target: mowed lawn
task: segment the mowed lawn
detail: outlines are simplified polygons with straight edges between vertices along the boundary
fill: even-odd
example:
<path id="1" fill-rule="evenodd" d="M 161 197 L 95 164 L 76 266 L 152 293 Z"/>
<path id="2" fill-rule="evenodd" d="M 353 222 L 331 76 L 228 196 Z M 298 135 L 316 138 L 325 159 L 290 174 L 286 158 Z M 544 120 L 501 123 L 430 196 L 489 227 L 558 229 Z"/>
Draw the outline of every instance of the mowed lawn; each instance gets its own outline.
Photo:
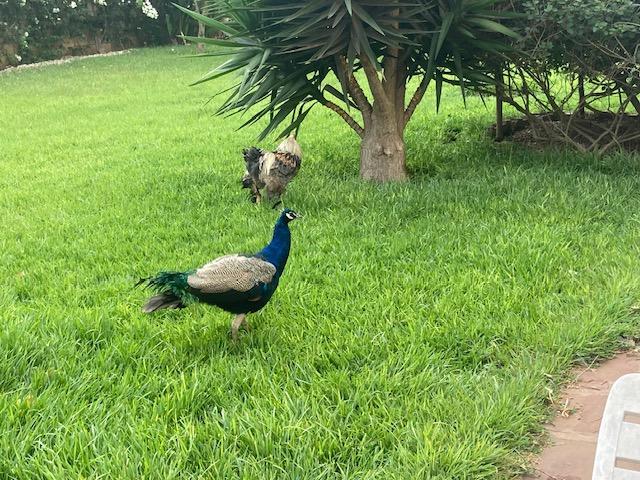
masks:
<path id="1" fill-rule="evenodd" d="M 254 329 L 233 345 L 228 336 L 230 314 L 203 306 L 146 316 L 139 310 L 148 293 L 132 286 L 139 278 L 163 269 L 189 269 L 224 253 L 254 251 L 267 243 L 278 212 L 249 203 L 238 182 L 243 170 L 241 149 L 253 144 L 261 126 L 236 132 L 241 118 L 222 119 L 211 115 L 222 98 L 206 103 L 213 93 L 231 84 L 231 79 L 196 87 L 186 87 L 211 67 L 211 59 L 185 59 L 188 48 L 165 48 L 0 74 L 0 478 L 33 479 L 241 478 L 246 479 L 506 479 L 525 469 L 559 383 L 572 365 L 612 354 L 623 335 L 639 334 L 638 319 L 628 311 L 640 298 L 640 158 L 629 155 L 598 159 L 560 151 L 536 152 L 506 143 L 497 145 L 483 135 L 493 116 L 475 96 L 464 110 L 455 87 L 445 90 L 441 112 L 436 115 L 432 94 L 419 109 L 407 133 L 411 183 L 379 186 L 358 181 L 358 139 L 340 120 L 318 106 L 309 117 L 299 137 L 304 153 L 302 170 L 289 189 L 284 204 L 305 215 L 304 221 L 292 223 L 293 250 L 278 292 L 265 310 L 251 317 Z M 276 137 L 261 144 L 275 147 Z"/>

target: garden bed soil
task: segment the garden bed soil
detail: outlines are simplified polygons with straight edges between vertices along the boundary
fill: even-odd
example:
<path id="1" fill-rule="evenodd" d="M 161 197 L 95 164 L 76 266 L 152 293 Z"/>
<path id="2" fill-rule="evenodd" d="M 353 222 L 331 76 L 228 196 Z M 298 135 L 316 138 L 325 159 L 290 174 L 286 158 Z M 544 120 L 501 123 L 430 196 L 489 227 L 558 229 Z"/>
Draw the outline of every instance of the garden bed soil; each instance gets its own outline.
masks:
<path id="1" fill-rule="evenodd" d="M 561 121 L 552 115 L 548 114 L 535 116 L 536 122 L 544 122 L 549 130 L 556 133 L 556 137 L 550 137 L 540 132 L 541 126 L 536 131 L 528 120 L 524 118 L 507 119 L 503 124 L 503 131 L 504 139 L 536 148 L 546 148 L 551 144 L 564 145 L 574 143 L 586 148 L 590 147 L 592 142 L 588 138 L 592 140 L 598 139 L 597 146 L 602 147 L 612 142 L 612 135 L 607 130 L 615 131 L 619 139 L 630 139 L 622 142 L 623 150 L 640 152 L 640 115 L 626 114 L 617 122 L 614 114 L 607 112 L 600 112 L 592 114 L 588 114 L 583 118 L 577 118 Z M 567 138 L 563 138 L 563 132 L 567 130 L 566 125 L 570 121 L 571 128 Z M 488 129 L 490 134 L 494 139 L 496 129 L 495 124 Z"/>

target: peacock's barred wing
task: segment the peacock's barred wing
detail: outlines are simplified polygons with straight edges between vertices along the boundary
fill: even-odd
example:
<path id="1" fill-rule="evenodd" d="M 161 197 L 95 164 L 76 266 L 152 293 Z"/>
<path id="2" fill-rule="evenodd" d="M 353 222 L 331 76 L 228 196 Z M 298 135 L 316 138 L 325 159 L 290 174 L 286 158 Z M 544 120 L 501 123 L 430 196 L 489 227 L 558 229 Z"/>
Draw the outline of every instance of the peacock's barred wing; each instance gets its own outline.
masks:
<path id="1" fill-rule="evenodd" d="M 247 292 L 260 283 L 267 284 L 272 280 L 276 272 L 276 267 L 272 264 L 257 257 L 237 255 L 228 255 L 216 259 L 198 269 L 186 278 L 189 286 L 204 293 L 222 293 L 232 291 Z"/>

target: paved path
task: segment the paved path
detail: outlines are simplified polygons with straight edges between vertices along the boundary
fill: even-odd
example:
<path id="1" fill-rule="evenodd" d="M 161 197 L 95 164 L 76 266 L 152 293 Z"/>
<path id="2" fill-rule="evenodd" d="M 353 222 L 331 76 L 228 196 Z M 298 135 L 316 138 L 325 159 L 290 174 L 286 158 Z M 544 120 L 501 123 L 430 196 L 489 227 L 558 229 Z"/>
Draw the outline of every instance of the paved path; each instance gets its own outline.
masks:
<path id="1" fill-rule="evenodd" d="M 523 480 L 591 480 L 592 469 L 596 446 L 598 430 L 609 390 L 616 379 L 625 374 L 640 372 L 640 351 L 620 354 L 594 368 L 578 372 L 576 381 L 566 389 L 561 398 L 558 415 L 546 427 L 550 437 L 549 443 L 534 466 L 534 474 L 523 477 Z"/>

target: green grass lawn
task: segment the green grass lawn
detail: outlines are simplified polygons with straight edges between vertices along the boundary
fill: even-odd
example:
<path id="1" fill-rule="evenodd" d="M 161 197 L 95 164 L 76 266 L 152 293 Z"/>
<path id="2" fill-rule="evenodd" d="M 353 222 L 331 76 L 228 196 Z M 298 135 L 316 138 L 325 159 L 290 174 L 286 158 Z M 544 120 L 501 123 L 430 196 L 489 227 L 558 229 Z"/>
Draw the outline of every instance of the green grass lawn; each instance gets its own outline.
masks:
<path id="1" fill-rule="evenodd" d="M 293 224 L 293 251 L 278 292 L 266 309 L 251 318 L 255 330 L 234 344 L 228 338 L 230 314 L 204 306 L 146 316 L 139 309 L 149 292 L 131 288 L 137 279 L 163 269 L 188 269 L 224 253 L 258 250 L 268 241 L 278 212 L 250 204 L 238 184 L 243 169 L 241 149 L 252 144 L 261 126 L 238 132 L 239 118 L 223 119 L 211 116 L 221 99 L 205 100 L 232 80 L 191 88 L 185 86 L 210 68 L 210 59 L 183 59 L 186 49 L 165 48 L 0 74 L 0 478 L 39 479 L 239 478 L 254 479 L 508 479 L 526 467 L 556 387 L 572 364 L 612 354 L 621 335 L 638 333 L 638 320 L 627 313 L 640 296 L 640 159 L 629 155 L 598 159 L 561 151 L 531 152 L 509 144 L 495 145 L 483 135 L 493 115 L 474 97 L 464 111 L 455 88 L 444 91 L 442 112 L 436 115 L 432 95 L 420 108 L 406 133 L 412 182 L 381 186 L 359 182 L 357 137 L 332 112 L 314 109 L 299 137 L 305 156 L 300 174 L 291 185 L 284 203 L 306 216 Z"/>

